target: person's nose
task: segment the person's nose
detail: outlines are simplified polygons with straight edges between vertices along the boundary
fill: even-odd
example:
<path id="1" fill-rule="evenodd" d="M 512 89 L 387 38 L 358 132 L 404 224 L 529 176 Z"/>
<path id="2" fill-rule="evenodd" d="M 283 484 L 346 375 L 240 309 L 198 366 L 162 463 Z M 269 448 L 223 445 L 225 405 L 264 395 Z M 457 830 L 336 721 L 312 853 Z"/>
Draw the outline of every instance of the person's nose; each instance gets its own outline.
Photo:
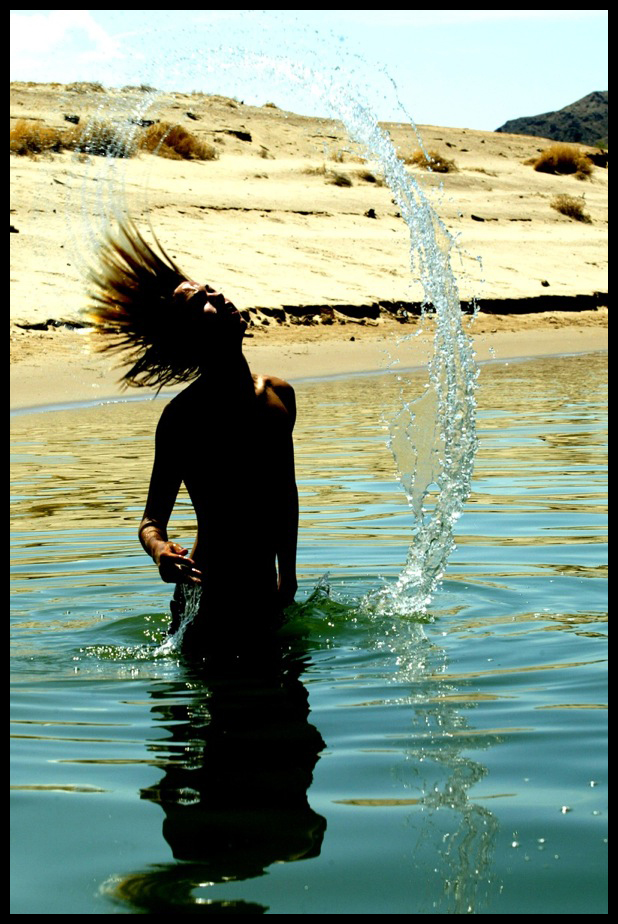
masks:
<path id="1" fill-rule="evenodd" d="M 207 300 L 209 304 L 210 304 L 218 310 L 224 308 L 227 302 L 227 301 L 223 293 L 215 291 L 211 291 L 207 293 Z"/>

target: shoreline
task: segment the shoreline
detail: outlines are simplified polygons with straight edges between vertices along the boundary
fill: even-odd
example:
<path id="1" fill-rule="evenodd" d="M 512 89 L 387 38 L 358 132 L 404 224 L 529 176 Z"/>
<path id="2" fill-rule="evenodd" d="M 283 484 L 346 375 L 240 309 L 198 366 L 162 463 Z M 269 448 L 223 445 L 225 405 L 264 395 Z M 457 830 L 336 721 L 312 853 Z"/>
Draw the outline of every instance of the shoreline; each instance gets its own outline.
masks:
<path id="1" fill-rule="evenodd" d="M 172 400 L 180 391 L 170 392 L 114 395 L 85 399 L 76 399 L 61 403 L 55 403 L 43 405 L 12 407 L 10 411 L 10 417 L 51 412 L 84 409 L 114 403 L 136 403 L 148 400 L 155 400 L 159 398 L 163 401 Z M 514 356 L 507 359 L 492 358 L 479 361 L 478 366 L 517 363 L 522 363 L 545 359 L 571 358 L 577 356 L 594 355 L 608 352 L 607 347 L 576 352 L 560 353 L 548 353 L 524 356 Z M 310 376 L 298 379 L 292 379 L 292 384 L 299 385 L 331 381 L 340 379 L 361 378 L 388 374 L 389 370 L 385 368 L 347 373 L 340 373 Z M 397 368 L 397 373 L 406 375 L 422 372 L 424 367 Z"/>
<path id="2" fill-rule="evenodd" d="M 407 373 L 424 370 L 433 351 L 433 334 L 427 328 L 409 332 L 396 325 L 388 329 L 355 325 L 352 335 L 349 327 L 276 328 L 246 342 L 244 352 L 252 371 L 275 375 L 297 384 L 311 381 L 388 373 L 389 362 L 396 354 L 398 371 Z M 122 389 L 117 382 L 119 371 L 100 355 L 90 353 L 83 336 L 73 331 L 55 331 L 50 334 L 40 334 L 27 351 L 16 350 L 11 363 L 10 409 L 12 413 L 32 413 L 77 406 L 90 406 L 113 401 L 134 401 L 156 397 L 156 389 Z M 548 316 L 539 325 L 539 316 L 532 316 L 529 328 L 522 317 L 494 316 L 475 319 L 468 329 L 479 365 L 608 351 L 607 312 L 583 312 L 584 318 Z M 166 390 L 161 397 L 169 398 L 179 390 Z M 501 321 L 508 323 L 510 329 L 499 329 Z"/>

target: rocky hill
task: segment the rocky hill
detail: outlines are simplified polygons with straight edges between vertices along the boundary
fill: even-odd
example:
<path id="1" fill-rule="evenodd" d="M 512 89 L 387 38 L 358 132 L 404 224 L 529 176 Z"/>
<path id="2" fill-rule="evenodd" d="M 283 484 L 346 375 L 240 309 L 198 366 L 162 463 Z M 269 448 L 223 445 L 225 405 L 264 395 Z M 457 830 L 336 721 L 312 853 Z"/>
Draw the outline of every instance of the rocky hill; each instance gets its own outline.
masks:
<path id="1" fill-rule="evenodd" d="M 497 132 L 538 136 L 558 141 L 583 143 L 593 145 L 599 143 L 607 144 L 608 130 L 608 91 L 594 91 L 576 102 L 556 111 L 533 116 L 527 116 L 509 120 L 496 130 Z"/>

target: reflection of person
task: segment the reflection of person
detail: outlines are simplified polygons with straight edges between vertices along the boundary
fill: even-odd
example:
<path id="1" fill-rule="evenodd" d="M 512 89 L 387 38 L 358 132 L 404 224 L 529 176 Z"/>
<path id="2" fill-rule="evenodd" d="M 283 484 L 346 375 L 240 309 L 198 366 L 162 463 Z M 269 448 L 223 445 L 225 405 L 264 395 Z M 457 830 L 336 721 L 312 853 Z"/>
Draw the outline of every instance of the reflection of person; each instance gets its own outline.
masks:
<path id="1" fill-rule="evenodd" d="M 156 707 L 169 733 L 162 750 L 158 736 L 156 746 L 159 759 L 169 750 L 164 777 L 156 785 L 142 791 L 142 797 L 157 802 L 166 813 L 162 831 L 176 859 L 205 865 L 209 881 L 258 876 L 272 863 L 296 861 L 319 856 L 326 825 L 325 819 L 310 808 L 307 794 L 316 764 L 325 744 L 318 730 L 309 722 L 308 696 L 299 674 L 307 667 L 302 653 L 288 651 L 286 643 L 268 635 L 243 654 L 219 652 L 200 661 L 185 662 L 190 695 L 171 694 L 173 704 L 169 709 L 163 696 Z"/>
<path id="2" fill-rule="evenodd" d="M 296 545 L 298 521 L 298 496 L 295 482 L 292 434 L 296 414 L 293 388 L 278 378 L 252 374 L 241 349 L 247 322 L 233 304 L 209 286 L 191 281 L 161 249 L 158 255 L 131 224 L 101 245 L 99 269 L 92 273 L 93 303 L 91 315 L 101 335 L 100 349 L 123 351 L 131 367 L 121 381 L 132 386 L 192 383 L 165 407 L 157 428 L 151 485 L 139 533 L 141 543 L 157 564 L 161 578 L 168 583 L 201 585 L 199 614 L 185 640 L 202 641 L 200 637 L 220 628 L 222 614 L 234 615 L 235 631 L 263 626 L 293 601 L 296 589 Z M 167 526 L 182 481 L 186 485 L 197 516 L 198 535 L 191 553 L 168 537 Z M 183 593 L 177 588 L 172 629 L 180 623 Z"/>
<path id="3" fill-rule="evenodd" d="M 215 646 L 194 659 L 186 653 L 172 682 L 153 686 L 151 693 L 154 724 L 149 744 L 155 766 L 162 770 L 161 778 L 140 789 L 141 798 L 157 804 L 163 812 L 162 834 L 174 857 L 138 871 L 113 877 L 106 891 L 140 913 L 268 913 L 268 907 L 258 902 L 264 897 L 264 885 L 254 884 L 274 864 L 304 861 L 320 856 L 327 826 L 326 819 L 311 808 L 309 799 L 314 770 L 326 743 L 310 720 L 308 692 L 301 679 L 309 664 L 303 637 L 290 622 L 284 634 L 264 633 L 245 651 Z M 236 884 L 246 881 L 241 891 Z"/>

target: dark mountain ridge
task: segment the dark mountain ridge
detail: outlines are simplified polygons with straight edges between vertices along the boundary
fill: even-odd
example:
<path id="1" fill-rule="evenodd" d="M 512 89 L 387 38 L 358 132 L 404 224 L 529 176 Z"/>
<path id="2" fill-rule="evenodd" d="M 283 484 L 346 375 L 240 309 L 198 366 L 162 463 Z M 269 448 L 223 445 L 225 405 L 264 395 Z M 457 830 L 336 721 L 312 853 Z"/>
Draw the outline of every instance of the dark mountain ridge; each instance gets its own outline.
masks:
<path id="1" fill-rule="evenodd" d="M 608 91 L 594 91 L 581 99 L 557 111 L 513 119 L 506 122 L 495 131 L 499 132 L 538 136 L 558 141 L 583 143 L 591 145 L 600 144 L 607 147 L 608 129 Z"/>

